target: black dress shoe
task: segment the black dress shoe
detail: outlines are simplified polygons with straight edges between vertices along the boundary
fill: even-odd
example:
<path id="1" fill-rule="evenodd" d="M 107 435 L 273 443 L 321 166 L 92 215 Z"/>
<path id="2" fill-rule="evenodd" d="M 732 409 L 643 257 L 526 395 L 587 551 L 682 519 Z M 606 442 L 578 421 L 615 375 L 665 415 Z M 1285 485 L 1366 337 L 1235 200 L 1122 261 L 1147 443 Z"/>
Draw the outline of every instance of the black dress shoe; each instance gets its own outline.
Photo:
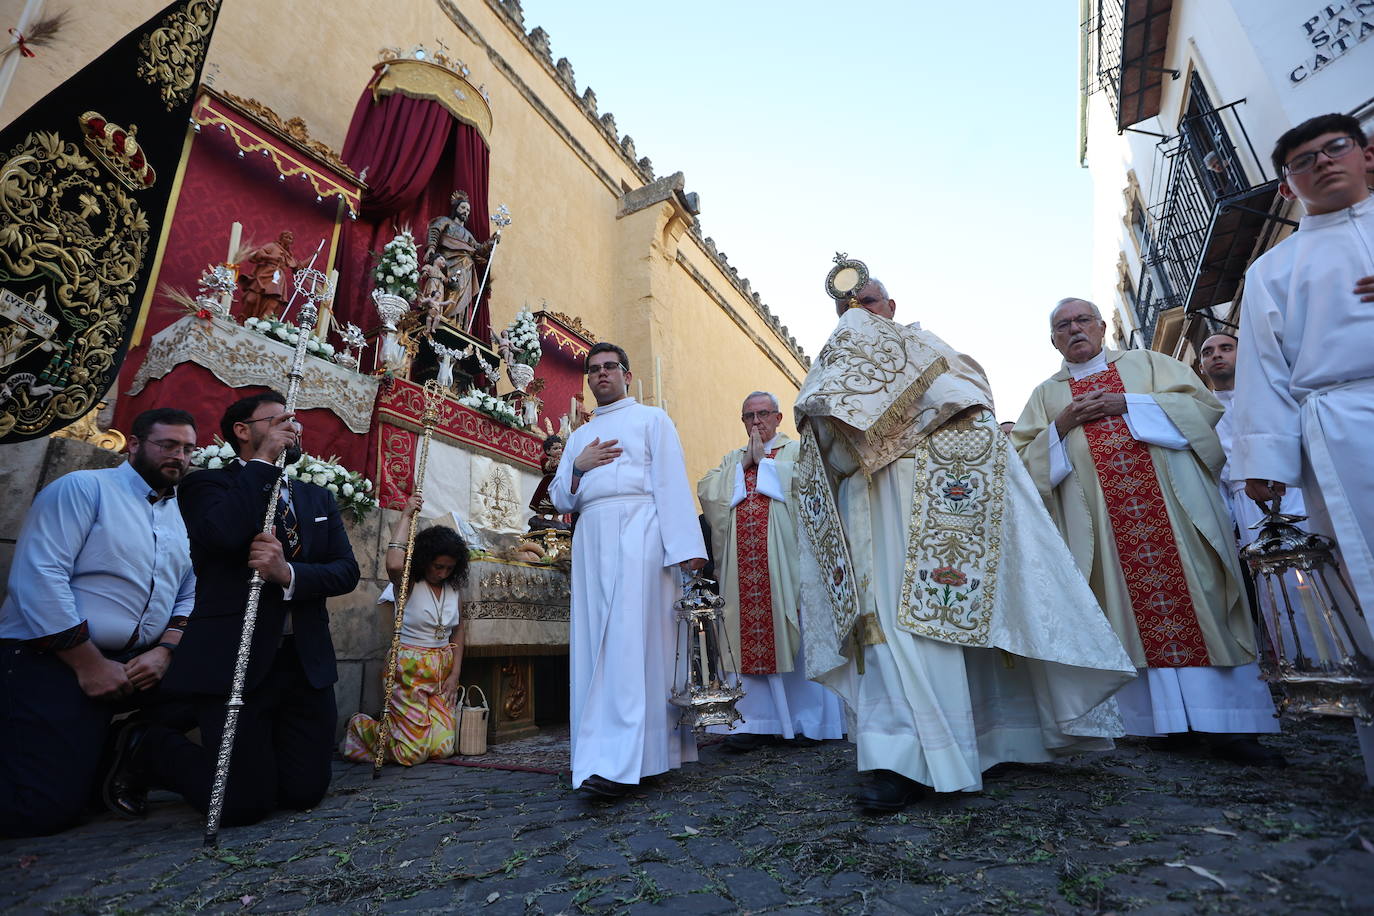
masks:
<path id="1" fill-rule="evenodd" d="M 1212 739 L 1209 743 L 1209 751 L 1213 757 L 1242 765 L 1275 768 L 1288 767 L 1288 762 L 1282 753 L 1262 745 L 1255 736 L 1236 736 L 1224 738 L 1220 737 Z"/>
<path id="2" fill-rule="evenodd" d="M 856 800 L 859 807 L 872 811 L 888 813 L 900 811 L 908 805 L 924 797 L 927 791 L 923 785 L 891 770 L 878 769 L 873 771 L 869 782 L 861 791 Z"/>
<path id="3" fill-rule="evenodd" d="M 767 745 L 773 743 L 773 736 L 757 734 L 736 734 L 726 737 L 723 743 L 723 749 L 735 753 L 748 753 Z"/>
<path id="4" fill-rule="evenodd" d="M 102 798 L 108 810 L 123 817 L 140 819 L 146 816 L 148 787 L 147 780 L 138 762 L 139 751 L 150 726 L 145 722 L 130 722 L 124 724 L 116 738 L 113 761 L 102 782 Z"/>
<path id="5" fill-rule="evenodd" d="M 605 798 L 616 798 L 621 797 L 628 793 L 633 787 L 633 785 L 616 782 L 594 774 L 586 778 L 579 788 L 593 795 Z"/>

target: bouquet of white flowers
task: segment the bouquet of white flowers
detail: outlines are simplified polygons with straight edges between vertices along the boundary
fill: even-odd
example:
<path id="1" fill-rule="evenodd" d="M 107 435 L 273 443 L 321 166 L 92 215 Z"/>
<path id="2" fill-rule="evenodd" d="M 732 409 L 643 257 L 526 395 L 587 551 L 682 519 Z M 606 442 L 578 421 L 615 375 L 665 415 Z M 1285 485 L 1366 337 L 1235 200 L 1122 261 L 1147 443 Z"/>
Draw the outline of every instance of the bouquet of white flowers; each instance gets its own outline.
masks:
<path id="1" fill-rule="evenodd" d="M 379 501 L 371 495 L 374 484 L 357 472 L 350 471 L 337 463 L 337 458 L 321 459 L 303 453 L 301 458 L 285 468 L 289 478 L 322 486 L 334 494 L 341 511 L 349 513 L 356 522 L 361 522 L 367 514 L 378 507 Z M 218 469 L 234 459 L 237 453 L 217 436 L 212 444 L 196 450 L 191 457 L 191 465 L 197 468 Z"/>
<path id="2" fill-rule="evenodd" d="M 506 330 L 506 336 L 513 351 L 511 359 L 515 362 L 532 367 L 538 364 L 542 355 L 542 349 L 534 316 L 527 307 L 519 312 Z"/>
<path id="3" fill-rule="evenodd" d="M 524 421 L 509 402 L 473 388 L 466 394 L 458 398 L 458 403 L 494 419 L 506 425 L 520 429 L 526 428 Z"/>
<path id="4" fill-rule="evenodd" d="M 387 293 L 398 296 L 409 301 L 417 294 L 419 281 L 418 254 L 415 242 L 411 232 L 407 230 L 400 233 L 385 245 L 373 274 L 373 278 L 378 288 Z"/>
<path id="5" fill-rule="evenodd" d="M 259 318 L 249 317 L 244 319 L 243 327 L 249 330 L 293 347 L 298 344 L 300 329 L 295 325 L 269 317 Z M 332 344 L 321 341 L 312 335 L 308 337 L 306 348 L 309 355 L 332 361 L 336 351 Z"/>

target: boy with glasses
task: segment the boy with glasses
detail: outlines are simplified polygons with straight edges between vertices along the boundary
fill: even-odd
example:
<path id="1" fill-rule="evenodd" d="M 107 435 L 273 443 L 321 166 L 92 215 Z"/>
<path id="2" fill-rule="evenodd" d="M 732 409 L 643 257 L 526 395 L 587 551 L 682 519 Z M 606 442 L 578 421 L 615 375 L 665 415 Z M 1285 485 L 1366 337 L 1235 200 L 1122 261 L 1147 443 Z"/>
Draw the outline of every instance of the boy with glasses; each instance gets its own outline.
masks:
<path id="1" fill-rule="evenodd" d="M 1301 200 L 1306 212 L 1296 233 L 1260 257 L 1247 271 L 1242 304 L 1233 413 L 1232 477 L 1246 480 L 1246 494 L 1256 500 L 1274 499 L 1289 486 L 1303 486 L 1312 529 L 1335 537 L 1365 614 L 1374 608 L 1374 347 L 1374 208 L 1365 173 L 1374 163 L 1374 152 L 1356 118 L 1331 113 L 1308 120 L 1279 137 L 1272 160 L 1282 177 L 1279 191 L 1287 200 Z M 1374 639 L 1362 647 L 1374 655 Z M 1367 741 L 1366 754 L 1374 753 L 1374 741 Z"/>
<path id="2" fill-rule="evenodd" d="M 57 479 L 38 494 L 23 523 L 10 572 L 7 597 L 0 609 L 0 801 L 0 835 L 23 836 L 54 833 L 76 823 L 94 787 L 102 748 L 114 714 L 148 706 L 168 667 L 193 606 L 195 585 L 187 536 L 176 491 L 188 469 L 197 434 L 193 417 L 180 409 L 160 408 L 140 413 L 131 425 L 128 462 L 113 468 L 77 471 Z"/>

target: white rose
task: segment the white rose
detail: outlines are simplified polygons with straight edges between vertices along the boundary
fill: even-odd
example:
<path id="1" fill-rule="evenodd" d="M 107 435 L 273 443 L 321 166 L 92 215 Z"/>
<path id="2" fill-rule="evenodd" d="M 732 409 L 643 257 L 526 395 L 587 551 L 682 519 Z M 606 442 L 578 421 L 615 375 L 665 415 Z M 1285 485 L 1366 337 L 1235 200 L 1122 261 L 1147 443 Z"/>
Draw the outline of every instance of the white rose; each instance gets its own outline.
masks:
<path id="1" fill-rule="evenodd" d="M 336 352 L 335 347 L 331 344 L 326 342 L 322 346 L 323 351 L 330 356 L 334 356 Z"/>
<path id="2" fill-rule="evenodd" d="M 352 484 L 346 483 L 342 485 L 341 491 L 345 497 L 350 497 L 354 495 L 355 489 Z"/>
<path id="3" fill-rule="evenodd" d="M 210 469 L 218 469 L 223 467 L 223 462 L 219 457 L 215 457 L 208 460 L 207 467 Z"/>
<path id="4" fill-rule="evenodd" d="M 297 344 L 300 338 L 299 333 L 288 333 L 287 338 L 288 342 L 292 344 Z"/>
<path id="5" fill-rule="evenodd" d="M 248 317 L 243 322 L 244 326 L 251 329 L 256 327 L 258 323 L 258 319 L 254 317 Z"/>
<path id="6" fill-rule="evenodd" d="M 364 492 L 370 492 L 372 488 L 372 482 L 368 479 L 364 479 L 362 483 Z"/>
<path id="7" fill-rule="evenodd" d="M 328 476 L 322 473 L 317 473 L 312 476 L 312 482 L 317 485 L 324 486 L 328 483 Z"/>
<path id="8" fill-rule="evenodd" d="M 279 326 L 274 329 L 275 336 L 284 341 L 288 339 L 288 332 L 285 327 Z"/>
<path id="9" fill-rule="evenodd" d="M 336 495 L 339 491 L 339 487 L 333 483 L 329 483 L 325 484 L 325 488 Z"/>
<path id="10" fill-rule="evenodd" d="M 288 465 L 285 469 L 286 475 L 296 480 L 299 476 L 299 472 L 297 466 L 293 464 L 294 465 Z"/>

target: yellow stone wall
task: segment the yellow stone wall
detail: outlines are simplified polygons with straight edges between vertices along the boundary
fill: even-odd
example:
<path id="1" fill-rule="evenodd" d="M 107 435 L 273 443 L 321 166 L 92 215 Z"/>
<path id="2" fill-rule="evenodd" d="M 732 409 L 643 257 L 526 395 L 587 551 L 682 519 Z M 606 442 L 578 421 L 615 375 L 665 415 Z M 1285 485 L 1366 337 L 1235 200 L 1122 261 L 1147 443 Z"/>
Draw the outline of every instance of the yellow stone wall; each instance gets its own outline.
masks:
<path id="1" fill-rule="evenodd" d="M 444 46 L 470 68 L 469 81 L 488 90 L 492 112 L 490 203 L 508 205 L 515 223 L 506 231 L 494 270 L 492 322 L 501 327 L 525 304 L 577 315 L 594 334 L 625 346 L 648 403 L 653 403 L 656 360 L 661 360 L 662 395 L 684 441 L 689 473 L 694 480 L 744 440 L 737 412 L 742 397 L 754 389 L 772 390 L 789 406 L 807 367 L 696 233 L 686 228 L 680 198 L 673 197 L 620 217 L 622 196 L 646 184 L 644 176 L 624 157 L 615 138 L 593 119 L 530 44 L 524 29 L 503 12 L 498 0 L 232 0 L 225 2 L 205 71 L 215 88 L 260 101 L 284 117 L 301 116 L 315 138 L 340 149 L 355 105 L 382 47 Z M 74 6 L 60 46 L 22 62 L 0 115 L 2 125 L 164 5 L 163 0 L 104 0 Z M 790 412 L 783 429 L 792 431 Z"/>

